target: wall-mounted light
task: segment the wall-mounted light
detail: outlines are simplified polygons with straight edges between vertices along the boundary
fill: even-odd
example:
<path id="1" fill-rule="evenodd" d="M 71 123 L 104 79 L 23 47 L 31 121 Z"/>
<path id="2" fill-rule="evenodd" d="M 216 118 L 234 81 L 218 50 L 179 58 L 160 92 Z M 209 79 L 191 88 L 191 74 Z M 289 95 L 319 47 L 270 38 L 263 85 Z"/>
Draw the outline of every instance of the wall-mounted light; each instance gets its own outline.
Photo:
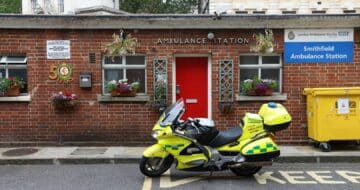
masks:
<path id="1" fill-rule="evenodd" d="M 209 40 L 213 40 L 215 36 L 213 32 L 209 32 L 207 35 L 207 37 Z"/>

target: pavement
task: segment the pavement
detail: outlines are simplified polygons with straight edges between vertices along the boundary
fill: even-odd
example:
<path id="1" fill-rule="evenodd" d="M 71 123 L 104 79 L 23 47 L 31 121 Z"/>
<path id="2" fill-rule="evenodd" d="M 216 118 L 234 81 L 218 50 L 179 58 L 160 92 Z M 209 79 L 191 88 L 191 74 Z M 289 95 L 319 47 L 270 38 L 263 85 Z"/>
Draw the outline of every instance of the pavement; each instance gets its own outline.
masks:
<path id="1" fill-rule="evenodd" d="M 146 147 L 127 147 L 123 146 L 101 147 L 82 147 L 73 146 L 71 147 L 18 147 L 0 148 L 0 165 L 10 165 L 33 164 L 105 164 L 128 163 L 137 163 L 140 159 L 145 148 Z M 318 163 L 341 162 L 360 162 L 360 145 L 350 146 L 341 146 L 329 152 L 324 152 L 312 146 L 292 146 L 280 145 L 281 156 L 274 161 L 278 162 L 303 163 Z"/>

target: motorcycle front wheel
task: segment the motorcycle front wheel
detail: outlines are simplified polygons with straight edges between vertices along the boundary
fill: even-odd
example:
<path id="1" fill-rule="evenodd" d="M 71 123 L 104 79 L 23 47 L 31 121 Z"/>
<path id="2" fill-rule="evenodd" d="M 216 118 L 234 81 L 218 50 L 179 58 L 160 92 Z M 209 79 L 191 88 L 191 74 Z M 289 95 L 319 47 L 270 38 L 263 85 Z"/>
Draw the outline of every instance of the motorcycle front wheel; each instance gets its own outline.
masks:
<path id="1" fill-rule="evenodd" d="M 237 168 L 230 168 L 231 171 L 235 174 L 239 176 L 244 176 L 248 177 L 251 176 L 259 171 L 263 167 L 259 166 L 249 166 L 245 165 Z"/>
<path id="2" fill-rule="evenodd" d="M 157 177 L 161 175 L 168 170 L 171 166 L 174 160 L 173 156 L 169 155 L 169 156 L 165 158 L 155 157 L 145 157 L 143 156 L 140 161 L 140 171 L 145 175 L 151 177 Z"/>

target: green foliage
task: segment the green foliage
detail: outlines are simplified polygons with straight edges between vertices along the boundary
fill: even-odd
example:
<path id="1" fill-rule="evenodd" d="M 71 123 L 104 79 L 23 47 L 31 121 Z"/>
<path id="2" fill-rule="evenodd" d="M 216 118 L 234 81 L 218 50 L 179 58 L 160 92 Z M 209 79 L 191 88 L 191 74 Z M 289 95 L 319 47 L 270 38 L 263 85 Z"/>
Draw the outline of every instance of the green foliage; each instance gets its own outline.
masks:
<path id="1" fill-rule="evenodd" d="M 252 49 L 249 50 L 256 52 L 265 53 L 268 49 L 273 48 L 274 39 L 272 30 L 270 29 L 265 29 L 265 34 L 259 33 L 258 34 L 254 34 L 253 37 L 256 41 L 256 45 L 250 48 Z"/>
<path id="2" fill-rule="evenodd" d="M 120 9 L 131 13 L 142 13 L 163 14 L 170 13 L 183 14 L 190 13 L 195 8 L 197 8 L 198 2 L 198 0 L 166 0 L 165 3 L 161 0 L 120 0 Z"/>
<path id="3" fill-rule="evenodd" d="M 8 78 L 0 78 L 0 96 L 4 96 L 11 88 L 15 86 L 19 86 L 21 88 L 25 87 L 24 86 L 24 81 L 21 80 L 17 77 L 10 77 Z"/>
<path id="4" fill-rule="evenodd" d="M 249 94 L 253 93 L 260 94 L 264 94 L 267 89 L 276 90 L 278 89 L 278 85 L 276 81 L 271 79 L 259 79 L 255 77 L 252 78 L 254 79 L 247 79 L 241 82 L 241 92 L 245 94 Z"/>
<path id="5" fill-rule="evenodd" d="M 118 56 L 131 53 L 131 54 L 135 54 L 135 50 L 137 43 L 137 39 L 132 37 L 131 38 L 131 34 L 128 34 L 126 38 L 124 40 L 121 36 L 114 33 L 113 36 L 113 42 L 107 44 L 105 50 L 106 54 L 112 57 L 113 60 L 115 56 Z"/>
<path id="6" fill-rule="evenodd" d="M 21 13 L 22 4 L 20 3 L 23 1 L 19 0 L 0 0 L 0 13 Z"/>

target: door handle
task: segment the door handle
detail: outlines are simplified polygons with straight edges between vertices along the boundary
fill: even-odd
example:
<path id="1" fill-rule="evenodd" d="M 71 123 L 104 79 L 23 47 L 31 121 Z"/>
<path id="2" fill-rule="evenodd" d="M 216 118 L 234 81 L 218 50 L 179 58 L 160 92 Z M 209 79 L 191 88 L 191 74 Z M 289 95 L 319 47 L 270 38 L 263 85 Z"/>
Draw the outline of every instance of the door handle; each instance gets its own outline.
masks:
<path id="1" fill-rule="evenodd" d="M 176 94 L 179 95 L 180 93 L 180 85 L 176 85 Z"/>

